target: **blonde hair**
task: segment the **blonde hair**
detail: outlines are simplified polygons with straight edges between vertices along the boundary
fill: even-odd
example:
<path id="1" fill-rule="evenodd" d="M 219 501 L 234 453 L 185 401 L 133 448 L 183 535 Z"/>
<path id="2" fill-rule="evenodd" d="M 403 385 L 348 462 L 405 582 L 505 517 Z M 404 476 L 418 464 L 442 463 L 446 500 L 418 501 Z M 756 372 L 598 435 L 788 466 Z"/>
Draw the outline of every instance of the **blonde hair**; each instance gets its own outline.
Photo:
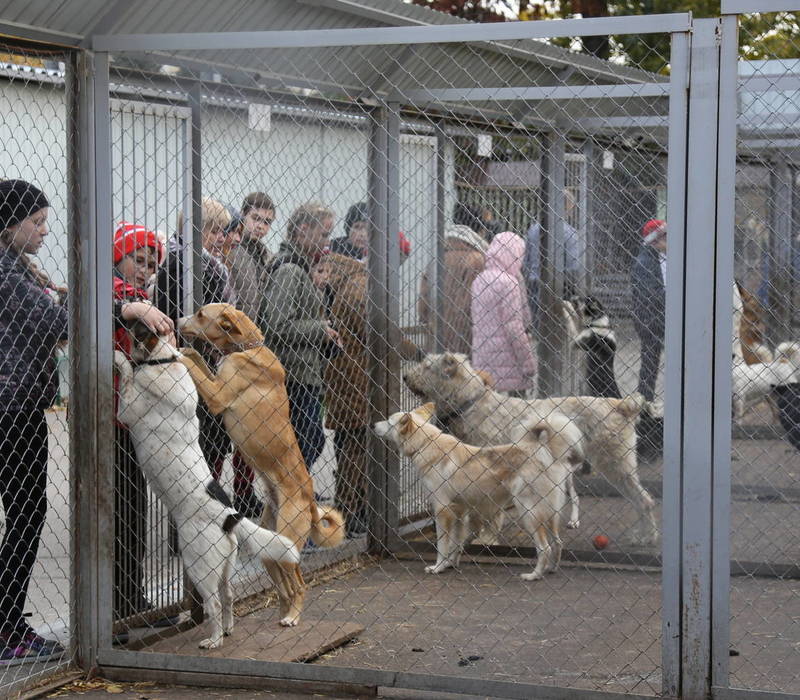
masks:
<path id="1" fill-rule="evenodd" d="M 18 257 L 21 261 L 29 274 L 34 280 L 43 287 L 55 290 L 56 286 L 47 273 L 43 270 L 24 252 L 18 250 Z M 12 248 L 11 242 L 13 235 L 11 231 L 7 228 L 0 231 L 0 249 L 5 250 Z"/>
<path id="2" fill-rule="evenodd" d="M 201 227 L 203 233 L 216 229 L 225 229 L 229 224 L 231 220 L 231 215 L 223 204 L 217 200 L 207 197 L 202 197 L 201 202 Z M 178 215 L 178 223 L 177 228 L 180 233 L 184 229 L 184 216 L 182 210 Z"/>
<path id="3" fill-rule="evenodd" d="M 301 227 L 315 225 L 319 225 L 324 221 L 335 217 L 334 211 L 330 208 L 318 202 L 310 202 L 300 206 L 293 212 L 288 221 L 287 226 L 287 237 L 291 240 L 295 238 Z"/>

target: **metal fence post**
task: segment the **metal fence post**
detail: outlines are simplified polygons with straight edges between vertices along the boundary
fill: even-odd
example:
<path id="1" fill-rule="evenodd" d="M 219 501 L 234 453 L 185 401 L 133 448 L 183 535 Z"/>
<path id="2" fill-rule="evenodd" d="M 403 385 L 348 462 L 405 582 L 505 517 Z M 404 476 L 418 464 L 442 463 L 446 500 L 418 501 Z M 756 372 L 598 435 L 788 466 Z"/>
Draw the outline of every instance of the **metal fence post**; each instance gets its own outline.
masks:
<path id="1" fill-rule="evenodd" d="M 666 287 L 664 414 L 662 524 L 662 695 L 676 698 L 681 690 L 681 473 L 682 433 L 683 309 L 684 305 L 683 272 L 685 233 L 689 57 L 689 34 L 676 33 L 671 36 L 668 162 L 667 184 L 668 196 L 669 245 Z"/>
<path id="2" fill-rule="evenodd" d="M 725 290 L 722 275 L 717 281 L 717 211 L 710 205 L 717 198 L 717 133 L 719 114 L 719 41 L 720 23 L 718 19 L 702 19 L 694 22 L 690 54 L 689 120 L 686 179 L 685 244 L 682 269 L 684 300 L 692 300 L 684 305 L 682 352 L 682 397 L 683 431 L 681 443 L 681 697 L 689 699 L 707 698 L 710 688 L 712 617 L 711 595 L 713 542 L 715 537 L 725 537 L 726 533 L 713 531 L 714 462 L 722 456 L 714 453 L 715 423 L 725 419 L 715 412 L 715 371 L 722 363 L 715 363 L 715 340 L 721 345 L 716 352 L 727 352 L 729 375 L 731 352 L 732 279 Z M 727 319 L 727 332 L 724 338 L 719 337 L 719 325 Z M 715 319 L 715 311 L 727 307 L 726 319 Z M 675 274 L 668 282 L 677 282 Z M 730 416 L 730 408 L 722 414 Z M 697 271 L 712 271 L 698 275 Z"/>
<path id="3" fill-rule="evenodd" d="M 97 268 L 95 205 L 94 83 L 92 79 L 92 57 L 86 52 L 71 54 L 66 77 L 69 130 L 69 244 L 68 286 L 71 292 L 70 327 L 70 397 L 69 430 L 72 538 L 70 606 L 74 632 L 73 643 L 79 665 L 87 670 L 95 667 L 99 635 L 98 627 L 99 537 L 99 471 L 96 430 L 97 418 L 97 359 L 91 348 L 96 347 L 97 331 L 95 312 L 97 302 L 94 272 Z"/>
<path id="4" fill-rule="evenodd" d="M 539 365 L 538 395 L 542 397 L 557 396 L 562 393 L 564 364 L 563 357 L 564 332 L 560 311 L 557 306 L 564 294 L 564 197 L 566 140 L 562 132 L 552 132 L 542 139 L 544 211 L 541 219 L 539 301 L 540 308 L 539 339 L 538 347 Z"/>
<path id="5" fill-rule="evenodd" d="M 792 280 L 793 274 L 791 258 L 792 254 L 793 218 L 793 174 L 784 155 L 774 155 L 771 161 L 770 183 L 771 197 L 769 216 L 770 226 L 770 255 L 768 300 L 770 312 L 768 316 L 768 336 L 775 345 L 792 336 Z"/>
<path id="6" fill-rule="evenodd" d="M 370 378 L 369 395 L 369 426 L 388 416 L 389 398 L 387 391 L 388 377 L 386 358 L 388 353 L 387 334 L 388 283 L 387 276 L 389 209 L 387 179 L 387 162 L 389 147 L 389 118 L 387 106 L 381 105 L 372 111 L 369 147 L 369 171 L 368 202 L 370 217 L 368 268 L 368 373 Z M 369 429 L 367 440 L 370 508 L 368 546 L 370 551 L 384 551 L 389 535 L 387 516 L 388 472 L 389 447 Z"/>
<path id="7" fill-rule="evenodd" d="M 437 122 L 436 127 L 436 200 L 437 210 L 436 215 L 435 278 L 429 286 L 434 289 L 434 329 L 432 346 L 427 349 L 437 353 L 444 352 L 445 348 L 443 343 L 444 303 L 445 248 L 446 220 L 446 172 L 447 164 L 446 159 L 447 137 L 443 124 Z"/>
<path id="8" fill-rule="evenodd" d="M 387 217 L 386 268 L 387 294 L 385 312 L 388 318 L 384 360 L 386 368 L 385 384 L 387 416 L 400 409 L 401 374 L 400 357 L 396 349 L 400 346 L 400 270 L 401 258 L 399 237 L 400 225 L 400 107 L 398 103 L 390 102 L 387 106 L 387 156 L 386 161 Z M 396 451 L 388 450 L 386 456 L 386 473 L 384 506 L 385 520 L 389 533 L 395 532 L 399 524 L 400 462 Z"/>
<path id="9" fill-rule="evenodd" d="M 728 686 L 730 650 L 731 451 L 732 447 L 731 404 L 732 379 L 730 341 L 733 329 L 732 290 L 734 281 L 735 219 L 736 192 L 735 181 L 737 151 L 738 75 L 738 19 L 734 16 L 724 16 L 721 21 L 718 147 L 716 285 L 714 383 L 713 483 L 712 542 L 712 656 L 711 681 L 713 686 Z"/>

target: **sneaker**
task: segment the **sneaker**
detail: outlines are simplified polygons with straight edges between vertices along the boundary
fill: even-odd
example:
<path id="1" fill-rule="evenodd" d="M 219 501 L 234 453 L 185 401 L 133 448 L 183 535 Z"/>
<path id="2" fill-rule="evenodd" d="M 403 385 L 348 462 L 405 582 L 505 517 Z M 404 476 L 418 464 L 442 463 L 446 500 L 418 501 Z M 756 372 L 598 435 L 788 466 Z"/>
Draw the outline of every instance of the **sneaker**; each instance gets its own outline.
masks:
<path id="1" fill-rule="evenodd" d="M 37 658 L 34 654 L 30 654 L 28 649 L 22 644 L 18 635 L 10 635 L 2 634 L 0 637 L 0 666 L 10 666 L 33 662 Z"/>
<path id="2" fill-rule="evenodd" d="M 49 640 L 37 634 L 33 628 L 25 624 L 20 631 L 21 645 L 27 648 L 28 652 L 39 659 L 62 656 L 65 652 L 64 647 L 56 640 Z"/>

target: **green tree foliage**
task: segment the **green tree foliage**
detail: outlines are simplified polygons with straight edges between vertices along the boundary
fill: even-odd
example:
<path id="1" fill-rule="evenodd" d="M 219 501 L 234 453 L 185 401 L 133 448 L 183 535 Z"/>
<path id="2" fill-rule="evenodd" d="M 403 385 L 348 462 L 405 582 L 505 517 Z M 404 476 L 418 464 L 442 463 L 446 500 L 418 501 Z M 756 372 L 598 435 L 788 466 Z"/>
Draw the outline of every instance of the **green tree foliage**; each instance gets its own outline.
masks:
<path id="1" fill-rule="evenodd" d="M 533 20 L 579 16 L 590 17 L 640 15 L 681 12 L 692 12 L 695 17 L 708 17 L 719 16 L 721 0 L 410 0 L 415 3 L 475 21 L 501 21 L 514 18 Z M 752 14 L 742 17 L 740 28 L 740 53 L 743 59 L 800 58 L 800 24 L 796 12 Z M 669 36 L 664 34 L 651 34 L 604 37 L 585 37 L 577 44 L 584 52 L 633 65 L 655 73 L 668 73 L 670 46 Z M 576 42 L 568 40 L 556 40 L 559 45 L 575 48 Z"/>

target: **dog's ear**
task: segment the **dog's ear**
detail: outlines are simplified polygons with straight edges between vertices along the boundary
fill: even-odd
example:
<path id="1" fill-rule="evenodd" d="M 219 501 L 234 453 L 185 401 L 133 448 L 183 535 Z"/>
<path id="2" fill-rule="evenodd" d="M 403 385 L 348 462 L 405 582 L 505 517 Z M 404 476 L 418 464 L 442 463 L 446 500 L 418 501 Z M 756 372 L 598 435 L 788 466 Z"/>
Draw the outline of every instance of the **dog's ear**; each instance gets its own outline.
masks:
<path id="1" fill-rule="evenodd" d="M 488 372 L 484 370 L 475 369 L 476 374 L 480 377 L 485 386 L 490 388 L 494 386 L 494 379 L 492 375 Z"/>
<path id="2" fill-rule="evenodd" d="M 442 373 L 448 377 L 453 377 L 457 372 L 460 367 L 459 359 L 454 355 L 450 353 L 445 353 L 442 358 Z"/>
<path id="3" fill-rule="evenodd" d="M 400 435 L 406 435 L 412 430 L 413 426 L 413 419 L 409 413 L 404 413 L 401 417 L 398 423 L 398 430 Z"/>
<path id="4" fill-rule="evenodd" d="M 425 420 L 429 420 L 435 413 L 435 404 L 432 402 L 428 402 L 414 408 L 413 412 Z"/>
<path id="5" fill-rule="evenodd" d="M 218 323 L 219 326 L 222 331 L 229 335 L 233 334 L 237 329 L 237 325 L 235 321 L 227 311 L 224 311 L 220 316 Z"/>
<path id="6" fill-rule="evenodd" d="M 144 323 L 141 319 L 137 319 L 129 325 L 128 330 L 135 344 L 146 351 L 151 352 L 155 347 L 159 339 L 158 335 Z"/>

